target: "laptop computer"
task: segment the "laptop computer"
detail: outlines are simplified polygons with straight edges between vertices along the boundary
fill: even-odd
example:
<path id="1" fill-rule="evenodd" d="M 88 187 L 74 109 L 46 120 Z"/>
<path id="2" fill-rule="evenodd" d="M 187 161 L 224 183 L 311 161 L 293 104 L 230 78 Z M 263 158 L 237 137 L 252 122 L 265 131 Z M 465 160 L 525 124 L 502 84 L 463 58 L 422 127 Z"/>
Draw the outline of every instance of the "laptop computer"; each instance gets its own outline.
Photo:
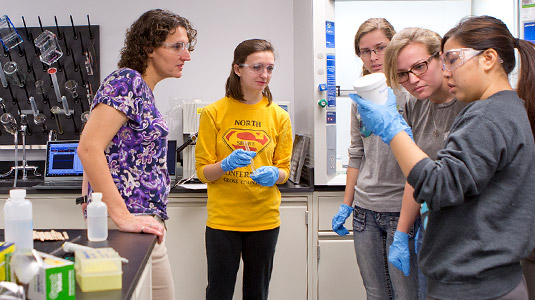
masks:
<path id="1" fill-rule="evenodd" d="M 82 164 L 77 154 L 77 148 L 80 141 L 74 140 L 60 140 L 47 142 L 44 178 L 44 183 L 33 187 L 39 189 L 82 189 L 83 169 Z"/>
<path id="2" fill-rule="evenodd" d="M 77 154 L 77 149 L 79 141 L 73 140 L 67 140 L 63 141 L 47 141 L 44 179 L 44 183 L 33 187 L 39 189 L 82 189 L 83 169 L 82 164 Z M 168 140 L 168 147 L 167 161 L 169 177 L 173 183 L 176 179 L 176 154 L 177 140 Z"/>

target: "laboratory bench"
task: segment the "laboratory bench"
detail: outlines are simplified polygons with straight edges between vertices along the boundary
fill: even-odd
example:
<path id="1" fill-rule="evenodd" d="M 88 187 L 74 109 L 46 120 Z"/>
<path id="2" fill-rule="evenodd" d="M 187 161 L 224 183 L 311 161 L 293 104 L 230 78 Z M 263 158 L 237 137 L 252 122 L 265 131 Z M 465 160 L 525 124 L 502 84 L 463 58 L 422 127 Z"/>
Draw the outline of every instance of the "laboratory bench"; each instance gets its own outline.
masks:
<path id="1" fill-rule="evenodd" d="M 90 292 L 82 292 L 76 283 L 76 299 L 130 300 L 131 299 L 148 299 L 152 285 L 151 280 L 151 254 L 156 242 L 156 236 L 148 234 L 127 233 L 116 230 L 109 230 L 107 240 L 100 242 L 91 242 L 87 240 L 87 231 L 79 229 L 63 229 L 51 228 L 61 232 L 66 231 L 69 236 L 69 241 L 80 236 L 74 243 L 96 248 L 111 247 L 117 251 L 121 257 L 128 259 L 128 263 L 122 263 L 122 289 L 106 291 Z M 34 248 L 39 251 L 46 253 L 50 253 L 60 247 L 64 241 L 34 241 Z M 1 240 L 3 240 L 3 229 L 1 232 Z"/>
<path id="2" fill-rule="evenodd" d="M 332 299 L 365 298 L 365 294 L 357 266 L 353 247 L 352 234 L 341 238 L 331 230 L 331 221 L 343 200 L 344 186 L 310 186 L 306 184 L 297 185 L 288 182 L 279 186 L 282 196 L 280 208 L 281 224 L 270 287 L 270 299 L 320 300 L 335 295 Z M 176 299 L 204 300 L 206 284 L 206 259 L 204 238 L 207 214 L 207 192 L 205 187 L 187 188 L 187 185 L 173 188 L 169 195 L 166 244 L 174 280 Z M 81 207 L 75 204 L 75 198 L 80 196 L 80 190 L 39 190 L 28 187 L 27 198 L 32 202 L 34 215 L 34 229 L 60 228 L 75 229 L 85 229 L 86 225 L 81 212 Z M 332 277 L 333 271 L 344 275 L 344 286 L 354 286 L 350 289 L 337 289 L 337 279 Z M 10 185 L 0 185 L 0 206 L 3 206 L 12 184 L 12 179 Z M 242 279 L 239 271 L 235 291 L 235 299 L 241 299 Z M 346 227 L 351 231 L 351 218 L 347 218 Z M 3 213 L 0 217 L 0 227 L 3 223 Z"/>

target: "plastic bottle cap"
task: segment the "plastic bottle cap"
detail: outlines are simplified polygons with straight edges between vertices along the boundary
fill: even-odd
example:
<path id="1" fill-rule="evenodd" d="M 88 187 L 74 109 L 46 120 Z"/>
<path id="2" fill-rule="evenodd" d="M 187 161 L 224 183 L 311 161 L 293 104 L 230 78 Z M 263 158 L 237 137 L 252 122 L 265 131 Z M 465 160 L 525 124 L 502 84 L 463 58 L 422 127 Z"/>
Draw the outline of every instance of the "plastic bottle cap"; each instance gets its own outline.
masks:
<path id="1" fill-rule="evenodd" d="M 97 192 L 93 192 L 95 193 L 92 193 L 92 201 L 99 202 L 102 200 L 102 193 Z"/>
<path id="2" fill-rule="evenodd" d="M 24 199 L 26 195 L 26 190 L 24 189 L 11 189 L 10 192 L 10 198 L 13 199 Z"/>

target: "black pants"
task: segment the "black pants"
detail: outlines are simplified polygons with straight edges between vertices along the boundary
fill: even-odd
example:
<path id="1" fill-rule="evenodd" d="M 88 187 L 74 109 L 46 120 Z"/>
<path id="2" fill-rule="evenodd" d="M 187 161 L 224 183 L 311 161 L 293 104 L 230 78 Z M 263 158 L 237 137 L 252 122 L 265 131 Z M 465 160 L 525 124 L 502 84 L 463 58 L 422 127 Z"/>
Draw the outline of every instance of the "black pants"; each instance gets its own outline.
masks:
<path id="1" fill-rule="evenodd" d="M 274 255 L 279 233 L 279 227 L 271 230 L 248 232 L 243 232 L 218 230 L 206 227 L 205 237 L 208 271 L 208 285 L 206 289 L 206 300 L 232 300 L 241 255 L 244 263 L 243 278 L 243 300 L 256 300 L 267 299 L 273 264 Z"/>

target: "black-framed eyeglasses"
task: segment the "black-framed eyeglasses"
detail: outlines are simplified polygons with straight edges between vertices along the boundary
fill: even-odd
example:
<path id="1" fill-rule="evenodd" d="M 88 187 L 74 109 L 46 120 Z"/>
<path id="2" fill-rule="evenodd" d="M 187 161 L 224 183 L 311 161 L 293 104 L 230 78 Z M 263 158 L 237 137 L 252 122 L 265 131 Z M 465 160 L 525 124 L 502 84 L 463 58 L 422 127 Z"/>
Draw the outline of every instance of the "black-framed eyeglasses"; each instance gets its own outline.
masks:
<path id="1" fill-rule="evenodd" d="M 164 47 L 172 50 L 178 55 L 182 54 L 184 50 L 192 51 L 190 49 L 190 43 L 181 42 L 173 43 L 169 43 L 163 42 L 162 45 Z"/>
<path id="2" fill-rule="evenodd" d="M 365 58 L 369 58 L 370 57 L 372 52 L 376 54 L 377 55 L 382 55 L 384 52 L 387 46 L 388 45 L 380 44 L 375 48 L 371 49 L 364 48 L 366 49 L 360 50 L 359 55 L 359 57 Z"/>
<path id="3" fill-rule="evenodd" d="M 275 70 L 275 66 L 273 65 L 269 65 L 265 66 L 262 64 L 254 64 L 250 65 L 241 63 L 243 64 L 239 64 L 239 67 L 248 67 L 250 72 L 256 74 L 262 74 L 266 69 L 267 73 L 267 74 L 271 75 L 274 71 Z"/>
<path id="4" fill-rule="evenodd" d="M 424 74 L 428 71 L 429 64 L 433 58 L 437 56 L 440 52 L 436 52 L 430 56 L 427 60 L 417 63 L 416 63 L 407 71 L 402 71 L 397 73 L 398 83 L 404 83 L 409 80 L 409 73 L 411 73 L 418 77 L 422 76 Z"/>

